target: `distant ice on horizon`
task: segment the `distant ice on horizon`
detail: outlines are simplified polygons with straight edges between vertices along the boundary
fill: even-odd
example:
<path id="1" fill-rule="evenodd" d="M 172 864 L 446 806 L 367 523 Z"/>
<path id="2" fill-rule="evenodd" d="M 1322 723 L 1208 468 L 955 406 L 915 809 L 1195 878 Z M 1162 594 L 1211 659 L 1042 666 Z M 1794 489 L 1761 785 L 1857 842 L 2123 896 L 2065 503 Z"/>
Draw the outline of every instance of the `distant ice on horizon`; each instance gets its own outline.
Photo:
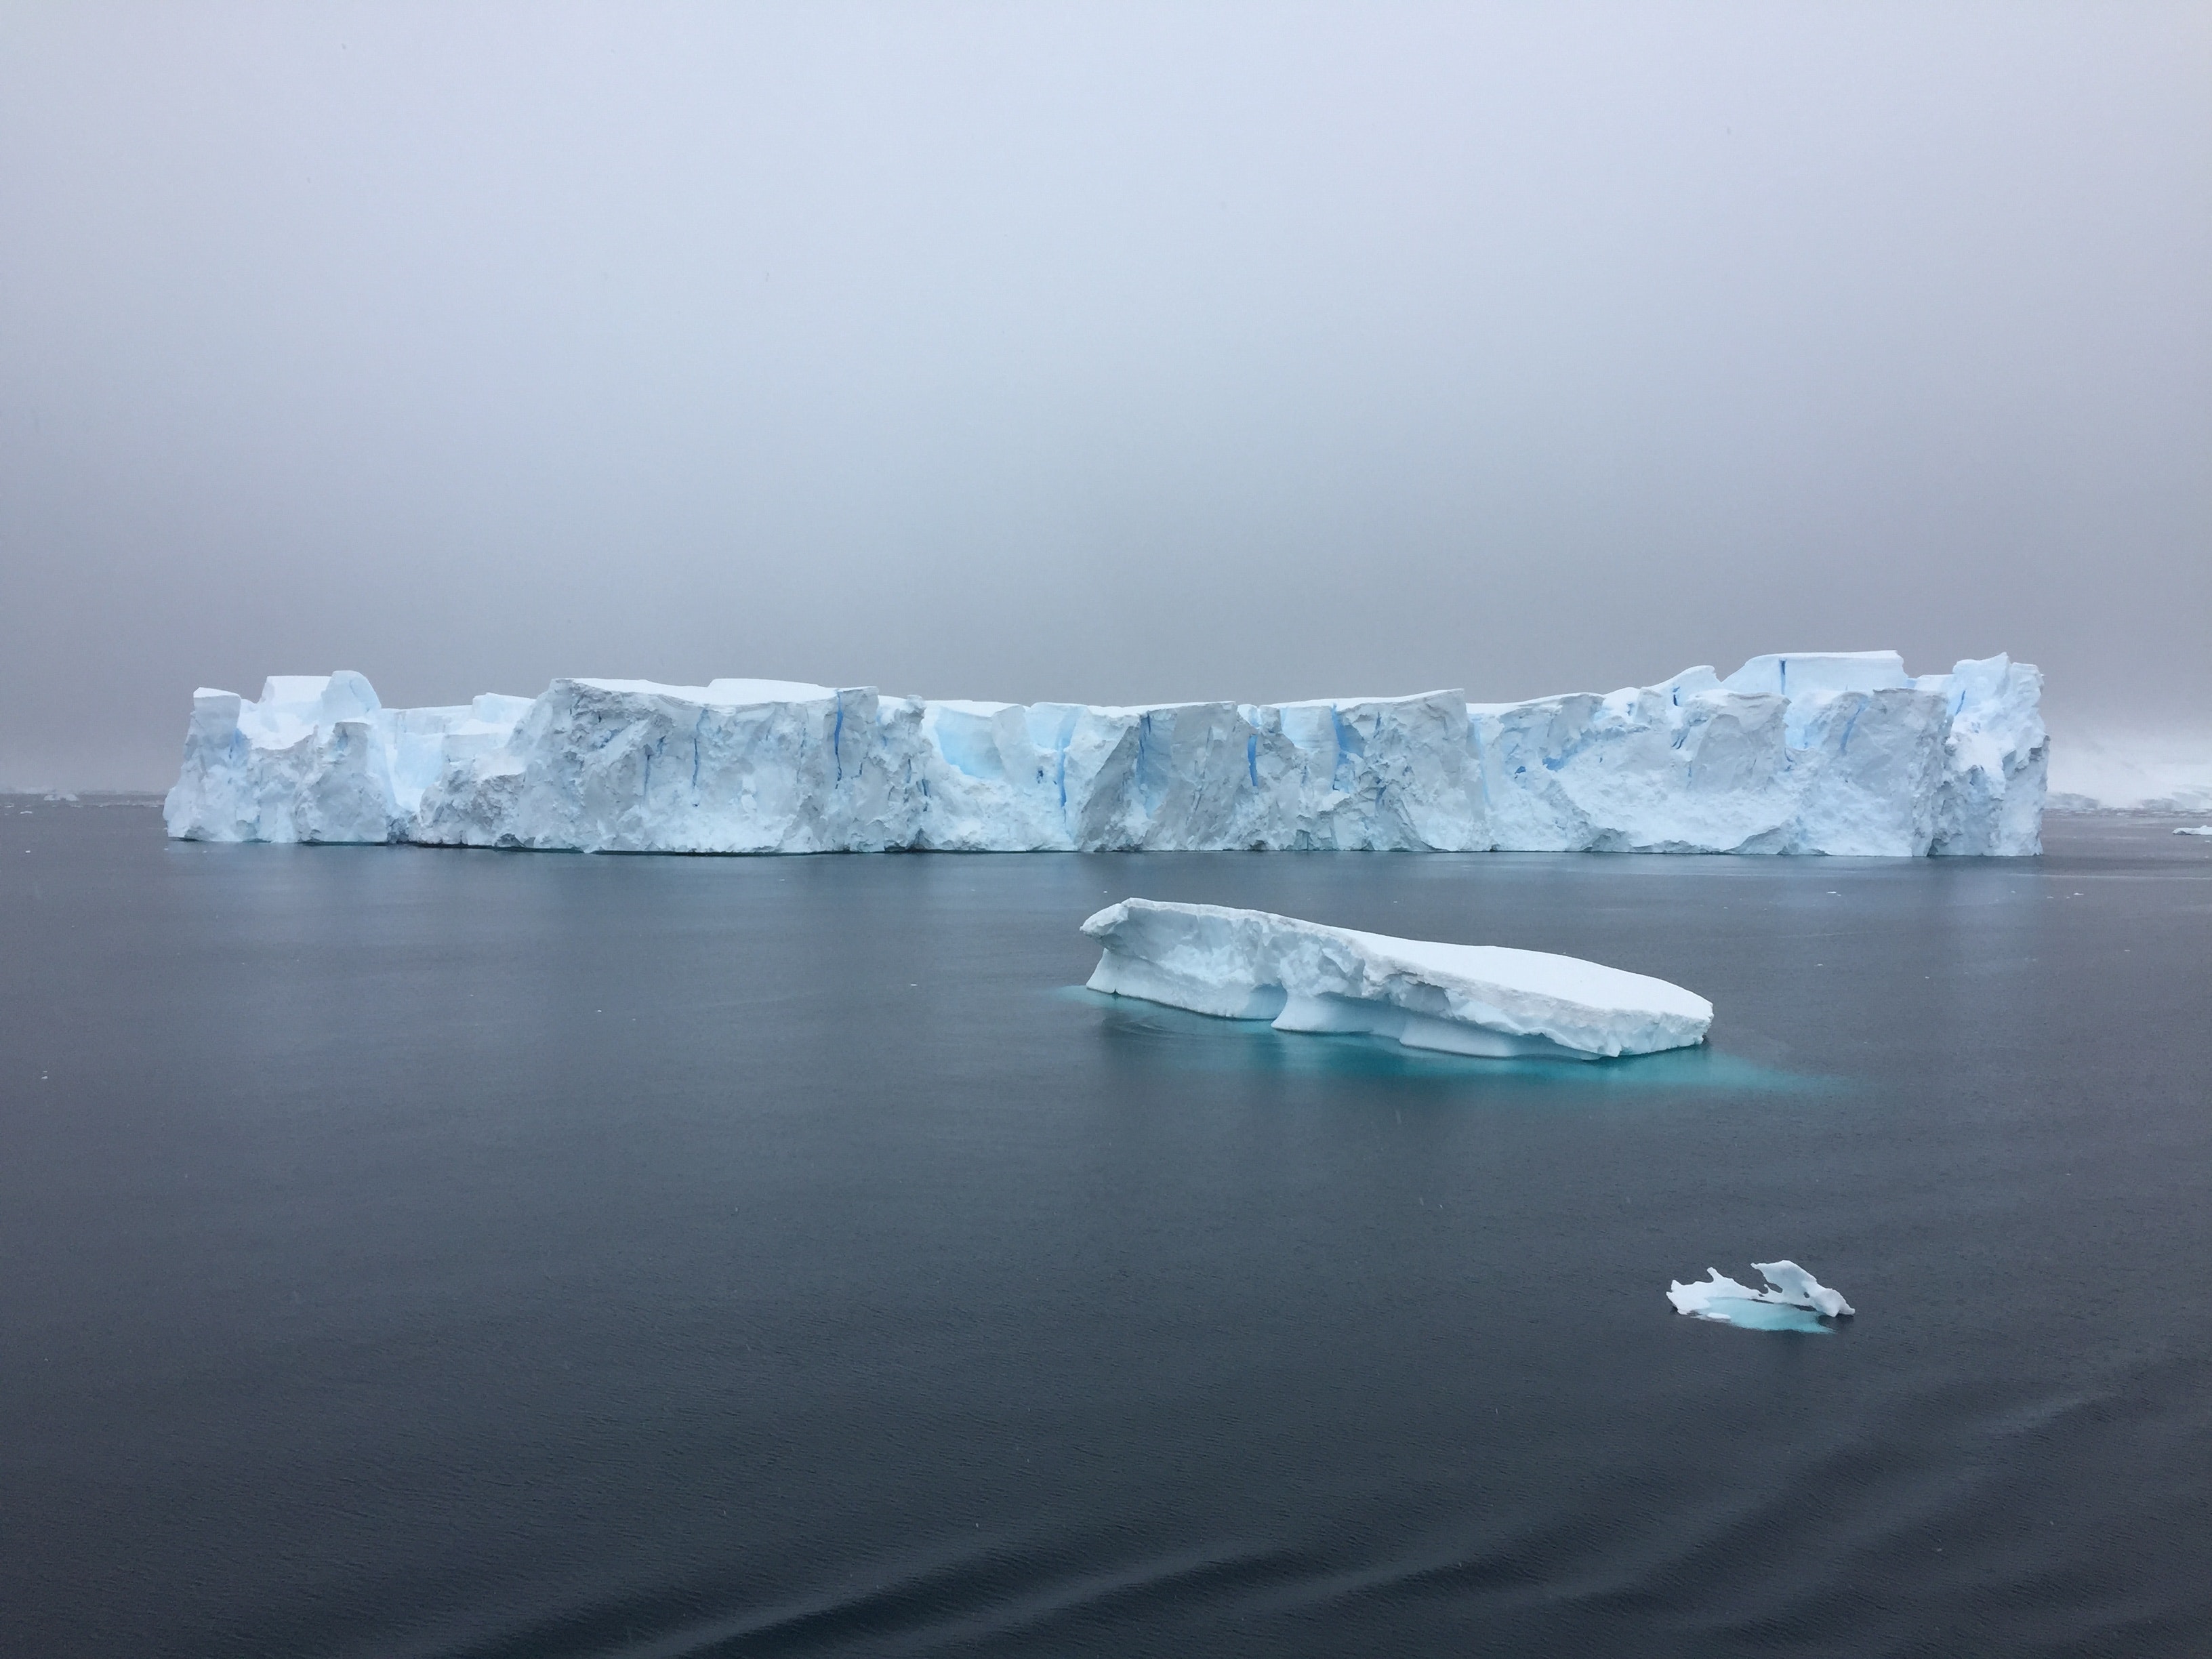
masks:
<path id="1" fill-rule="evenodd" d="M 2050 809 L 2059 811 L 2127 811 L 2188 812 L 2212 811 L 2212 730 L 2193 732 L 2118 732 L 2067 733 L 2053 742 L 2049 771 Z"/>

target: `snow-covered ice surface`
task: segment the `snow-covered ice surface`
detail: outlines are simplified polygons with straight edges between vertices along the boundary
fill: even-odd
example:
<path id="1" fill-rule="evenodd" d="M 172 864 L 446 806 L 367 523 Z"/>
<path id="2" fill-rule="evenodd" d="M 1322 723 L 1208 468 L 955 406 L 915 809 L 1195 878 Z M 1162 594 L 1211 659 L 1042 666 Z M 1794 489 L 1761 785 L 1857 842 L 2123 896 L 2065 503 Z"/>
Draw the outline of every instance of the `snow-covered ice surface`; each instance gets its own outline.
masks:
<path id="1" fill-rule="evenodd" d="M 1471 706 L 1459 691 L 1261 705 L 1206 702 L 1123 708 L 928 700 L 792 682 L 718 679 L 704 686 L 560 678 L 537 699 L 487 695 L 458 707 L 387 710 L 360 673 L 270 678 L 258 701 L 210 689 L 196 694 L 183 764 L 165 809 L 171 836 L 216 841 L 378 842 L 594 851 L 764 853 L 891 850 L 1583 850 L 1870 854 L 2037 853 L 2047 754 L 2038 670 L 2000 656 L 1913 678 L 1893 652 L 1761 656 L 1724 679 L 1702 666 L 1653 687 Z"/>
<path id="2" fill-rule="evenodd" d="M 2212 837 L 2212 824 L 2177 828 L 2172 832 L 2177 835 L 2203 837 Z"/>
<path id="3" fill-rule="evenodd" d="M 1666 1295 L 1677 1313 L 1753 1328 L 1822 1332 L 1831 1329 L 1821 1318 L 1851 1316 L 1855 1310 L 1838 1291 L 1824 1285 L 1792 1261 L 1753 1264 L 1771 1288 L 1757 1291 L 1709 1267 L 1706 1281 L 1672 1282 Z"/>
<path id="4" fill-rule="evenodd" d="M 1394 1039 L 1405 1047 L 1490 1058 L 1547 1057 L 1595 1060 L 1692 1046 L 1702 1041 L 1713 1017 L 1710 1002 L 1673 983 L 1581 959 L 1525 950 L 1395 939 L 1247 909 L 1131 898 L 1089 917 L 1081 930 L 1104 947 L 1089 988 L 1234 1019 L 1266 1021 L 1282 1031 L 1369 1034 Z"/>

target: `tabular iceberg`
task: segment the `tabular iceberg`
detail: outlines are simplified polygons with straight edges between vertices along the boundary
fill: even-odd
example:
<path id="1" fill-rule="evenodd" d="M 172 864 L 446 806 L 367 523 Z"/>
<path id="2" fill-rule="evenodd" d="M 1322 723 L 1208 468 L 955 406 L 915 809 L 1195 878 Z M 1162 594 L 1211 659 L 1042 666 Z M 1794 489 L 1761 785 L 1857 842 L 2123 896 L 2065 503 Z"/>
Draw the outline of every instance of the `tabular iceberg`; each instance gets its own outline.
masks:
<path id="1" fill-rule="evenodd" d="M 1095 914 L 1081 927 L 1104 947 L 1088 988 L 1231 1018 L 1268 1021 L 1279 1031 L 1376 1034 L 1413 1048 L 1493 1058 L 1538 1057 L 1595 1060 L 1692 1046 L 1702 1041 L 1713 1017 L 1709 1001 L 1668 981 L 1572 957 L 1526 950 L 1395 939 L 1253 910 L 1132 898 Z"/>
<path id="2" fill-rule="evenodd" d="M 1893 652 L 1762 656 L 1725 679 L 1698 667 L 1655 687 L 1471 706 L 1459 691 L 1261 705 L 1206 702 L 1124 708 L 927 700 L 791 682 L 719 678 L 703 687 L 564 678 L 535 699 L 489 695 L 457 707 L 387 710 L 360 673 L 270 678 L 257 702 L 210 689 L 196 693 L 181 772 L 165 807 L 171 836 L 215 841 L 363 842 L 594 851 L 768 853 L 892 850 L 1594 850 L 1917 855 L 2038 853 L 2047 753 L 2038 670 L 2002 656 L 1913 678 Z"/>

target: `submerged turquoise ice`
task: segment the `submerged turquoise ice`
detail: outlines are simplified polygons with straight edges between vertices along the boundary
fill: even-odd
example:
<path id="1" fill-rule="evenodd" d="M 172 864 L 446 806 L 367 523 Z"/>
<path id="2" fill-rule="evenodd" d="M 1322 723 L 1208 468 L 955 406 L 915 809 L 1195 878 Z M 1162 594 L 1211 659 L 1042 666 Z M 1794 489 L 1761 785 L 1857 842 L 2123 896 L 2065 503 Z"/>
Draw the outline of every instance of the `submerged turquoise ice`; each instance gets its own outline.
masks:
<path id="1" fill-rule="evenodd" d="M 1731 1300 L 1724 1309 L 1698 1316 L 1711 1321 L 1752 1329 L 1819 1334 L 1834 1334 L 1834 1328 L 1811 1310 L 1789 1305 L 1753 1301 Z"/>
<path id="2" fill-rule="evenodd" d="M 1264 1023 L 1231 1020 L 1067 984 L 1049 993 L 1054 999 L 1096 1009 L 1102 1017 L 1098 1030 L 1124 1060 L 1173 1072 L 1212 1074 L 1245 1073 L 1284 1078 L 1352 1079 L 1425 1085 L 1527 1084 L 1553 1100 L 1611 1097 L 1624 1091 L 1817 1096 L 1835 1094 L 1849 1086 L 1843 1079 L 1792 1069 L 1710 1043 L 1648 1055 L 1595 1061 L 1535 1057 L 1487 1060 L 1408 1047 L 1367 1034 L 1284 1035 Z"/>

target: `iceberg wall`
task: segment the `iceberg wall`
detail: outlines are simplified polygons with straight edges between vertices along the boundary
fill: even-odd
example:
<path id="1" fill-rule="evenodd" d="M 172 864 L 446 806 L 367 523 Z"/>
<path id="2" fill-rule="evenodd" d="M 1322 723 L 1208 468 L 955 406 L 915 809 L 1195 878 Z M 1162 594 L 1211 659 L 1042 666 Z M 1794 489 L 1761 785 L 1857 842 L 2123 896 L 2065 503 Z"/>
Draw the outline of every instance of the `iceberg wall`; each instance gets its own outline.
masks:
<path id="1" fill-rule="evenodd" d="M 1893 652 L 1761 656 L 1724 679 L 1698 667 L 1654 687 L 1471 706 L 1459 691 L 1261 705 L 1204 702 L 1123 708 L 928 700 L 789 682 L 720 678 L 703 687 L 607 679 L 557 679 L 537 699 L 489 695 L 457 707 L 386 710 L 359 673 L 269 678 L 258 702 L 210 689 L 196 694 L 180 775 L 164 807 L 172 836 L 220 842 L 382 842 L 597 851 L 765 854 L 892 850 L 1575 850 L 1919 855 L 2038 853 L 2047 755 L 2038 669 L 1999 656 L 1914 678 Z"/>

